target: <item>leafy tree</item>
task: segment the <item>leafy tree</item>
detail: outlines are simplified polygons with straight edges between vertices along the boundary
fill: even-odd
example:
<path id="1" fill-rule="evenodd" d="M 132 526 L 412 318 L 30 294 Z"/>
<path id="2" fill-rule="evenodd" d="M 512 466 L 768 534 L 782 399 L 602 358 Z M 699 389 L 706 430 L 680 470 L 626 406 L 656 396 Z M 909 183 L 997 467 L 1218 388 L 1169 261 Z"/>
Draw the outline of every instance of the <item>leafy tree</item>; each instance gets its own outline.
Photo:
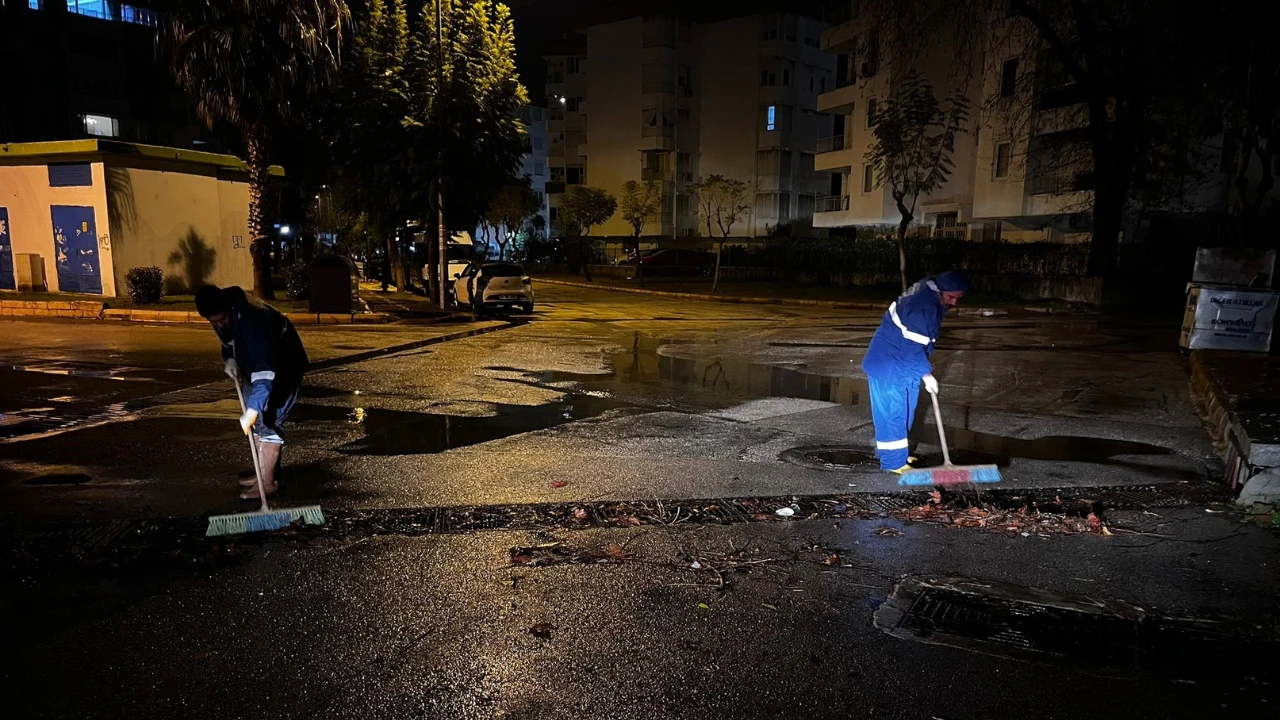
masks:
<path id="1" fill-rule="evenodd" d="M 451 227 L 475 228 L 492 199 L 517 168 L 522 153 L 517 110 L 529 100 L 519 82 L 514 65 L 514 27 L 507 7 L 484 0 L 433 0 L 424 4 L 420 16 L 410 21 L 403 0 L 369 0 L 342 73 L 342 87 L 329 114 L 327 135 L 339 174 L 350 181 L 343 185 L 353 194 L 352 203 L 368 216 L 371 231 L 387 243 L 387 258 L 394 266 L 399 285 L 407 275 L 397 258 L 404 249 L 396 245 L 394 229 L 413 221 L 434 229 L 442 212 Z M 436 243 L 432 241 L 429 259 L 433 281 L 437 272 Z M 437 42 L 436 21 L 437 4 L 441 15 L 441 42 Z M 439 205 L 443 195 L 448 212 Z"/>
<path id="2" fill-rule="evenodd" d="M 901 216 L 897 231 L 902 289 L 907 290 L 905 235 L 914 215 L 919 197 L 939 189 L 946 183 L 954 167 L 953 155 L 956 135 L 963 131 L 969 112 L 969 101 L 960 91 L 943 101 L 939 100 L 932 85 L 912 70 L 895 81 L 881 110 L 872 119 L 874 139 L 865 156 L 874 169 L 879 184 L 887 186 Z"/>
<path id="3" fill-rule="evenodd" d="M 644 285 L 643 266 L 640 262 L 639 246 L 643 230 L 648 221 L 661 211 L 662 199 L 661 185 L 654 181 L 639 182 L 632 180 L 624 182 L 619 208 L 622 217 L 633 229 L 633 244 L 636 257 L 636 270 L 640 285 Z"/>
<path id="4" fill-rule="evenodd" d="M 526 176 L 519 179 L 512 179 L 496 193 L 485 216 L 485 223 L 494 229 L 499 247 L 499 260 L 506 259 L 507 245 L 512 242 L 530 218 L 535 217 L 541 208 L 542 200 L 539 194 L 533 190 L 530 178 Z"/>
<path id="5" fill-rule="evenodd" d="M 560 211 L 568 234 L 576 238 L 578 257 L 588 282 L 592 281 L 589 268 L 590 257 L 588 251 L 590 243 L 589 235 L 592 228 L 608 221 L 615 213 L 618 207 L 617 201 L 612 194 L 603 189 L 589 186 L 572 186 L 564 195 L 560 205 Z"/>
<path id="6" fill-rule="evenodd" d="M 350 23 L 349 11 L 342 0 L 234 0 L 213 3 L 206 0 L 174 0 L 167 12 L 168 24 L 158 35 L 158 45 L 178 82 L 196 102 L 198 113 L 206 123 L 226 122 L 238 129 L 247 147 L 250 196 L 248 226 L 254 269 L 254 293 L 263 298 L 273 298 L 263 193 L 268 183 L 273 138 L 294 119 L 298 108 L 308 106 L 337 76 L 342 38 Z"/>
<path id="7" fill-rule="evenodd" d="M 725 239 L 729 236 L 733 226 L 750 212 L 750 207 L 746 202 L 750 187 L 744 181 L 713 174 L 702 181 L 691 186 L 690 190 L 696 194 L 701 213 L 706 223 L 709 237 L 714 237 L 712 230 L 713 222 L 720 232 L 720 238 L 717 244 L 715 269 L 711 293 L 715 293 L 717 289 Z"/>

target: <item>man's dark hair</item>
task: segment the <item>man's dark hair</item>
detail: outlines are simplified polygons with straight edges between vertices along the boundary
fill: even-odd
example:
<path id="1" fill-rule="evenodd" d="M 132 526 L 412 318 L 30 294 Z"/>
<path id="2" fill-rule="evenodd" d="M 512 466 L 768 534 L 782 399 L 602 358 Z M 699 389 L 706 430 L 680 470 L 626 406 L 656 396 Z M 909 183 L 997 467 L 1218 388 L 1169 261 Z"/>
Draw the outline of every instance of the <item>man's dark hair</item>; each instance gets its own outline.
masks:
<path id="1" fill-rule="evenodd" d="M 231 310 L 231 303 L 222 289 L 214 285 L 206 285 L 195 292 L 195 302 L 198 313 L 206 319 L 212 316 Z"/>

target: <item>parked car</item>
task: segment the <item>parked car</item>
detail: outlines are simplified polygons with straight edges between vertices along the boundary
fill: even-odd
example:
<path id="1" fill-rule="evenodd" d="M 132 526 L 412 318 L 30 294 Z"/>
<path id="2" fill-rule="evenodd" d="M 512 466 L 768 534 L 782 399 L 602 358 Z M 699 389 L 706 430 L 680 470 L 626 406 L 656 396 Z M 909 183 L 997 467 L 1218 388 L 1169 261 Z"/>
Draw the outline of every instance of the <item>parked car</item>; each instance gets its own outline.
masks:
<path id="1" fill-rule="evenodd" d="M 524 313 L 533 313 L 535 300 L 532 282 L 520 264 L 512 262 L 471 262 L 454 278 L 453 289 L 455 303 L 459 306 L 465 306 L 476 312 L 492 309 L 519 307 Z"/>

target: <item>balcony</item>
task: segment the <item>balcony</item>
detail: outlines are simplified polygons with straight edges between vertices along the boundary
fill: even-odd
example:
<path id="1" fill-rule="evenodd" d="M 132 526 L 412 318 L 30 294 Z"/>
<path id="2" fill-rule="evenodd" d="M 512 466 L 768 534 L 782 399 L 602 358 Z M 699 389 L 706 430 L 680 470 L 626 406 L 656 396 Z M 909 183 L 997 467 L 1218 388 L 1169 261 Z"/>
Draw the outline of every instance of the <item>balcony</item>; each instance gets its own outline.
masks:
<path id="1" fill-rule="evenodd" d="M 825 152 L 820 152 L 814 156 L 814 171 L 819 172 L 842 172 L 847 173 L 852 172 L 853 168 L 862 164 L 862 154 L 853 148 L 851 141 L 840 148 Z"/>
<path id="2" fill-rule="evenodd" d="M 837 152 L 845 149 L 846 145 L 846 136 L 843 134 L 832 136 L 831 137 L 821 138 L 817 141 L 816 150 L 817 153 Z"/>
<path id="3" fill-rule="evenodd" d="M 837 21 L 832 21 L 832 27 L 822 32 L 820 43 L 822 51 L 832 53 L 846 52 L 854 49 L 857 41 L 857 25 L 849 16 Z"/>
<path id="4" fill-rule="evenodd" d="M 756 191 L 768 193 L 779 192 L 788 192 L 792 191 L 794 185 L 792 176 L 766 175 L 759 175 L 756 179 Z"/>
<path id="5" fill-rule="evenodd" d="M 841 77 L 837 76 L 836 88 L 831 91 L 818 95 L 817 110 L 821 112 L 835 114 L 847 114 L 854 110 L 856 101 L 861 99 L 863 92 L 853 80 L 846 77 L 844 79 L 847 84 L 841 85 Z"/>
<path id="6" fill-rule="evenodd" d="M 675 91 L 676 85 L 674 80 L 651 80 L 642 82 L 642 92 L 646 94 L 665 94 L 674 95 Z"/>
<path id="7" fill-rule="evenodd" d="M 849 197 L 841 195 L 816 197 L 814 209 L 815 213 L 841 212 L 849 210 Z"/>
<path id="8" fill-rule="evenodd" d="M 644 167 L 641 171 L 641 181 L 663 181 L 668 180 L 670 174 L 667 169 L 659 167 Z"/>

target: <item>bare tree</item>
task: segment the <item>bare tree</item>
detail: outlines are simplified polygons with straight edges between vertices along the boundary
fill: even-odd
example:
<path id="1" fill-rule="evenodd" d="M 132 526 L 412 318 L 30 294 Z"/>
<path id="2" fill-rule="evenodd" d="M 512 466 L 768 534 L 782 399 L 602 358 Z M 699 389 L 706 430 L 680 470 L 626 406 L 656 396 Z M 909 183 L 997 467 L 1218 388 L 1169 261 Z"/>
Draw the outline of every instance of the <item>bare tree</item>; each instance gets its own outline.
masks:
<path id="1" fill-rule="evenodd" d="M 745 203 L 750 187 L 743 181 L 714 174 L 688 188 L 696 194 L 701 212 L 706 222 L 709 237 L 714 237 L 713 222 L 720 232 L 720 237 L 717 243 L 716 260 L 713 282 L 712 295 L 717 291 L 725 239 L 729 236 L 733 226 L 750 212 L 750 206 Z"/>
<path id="2" fill-rule="evenodd" d="M 660 212 L 662 201 L 660 184 L 654 181 L 639 182 L 632 180 L 624 182 L 619 208 L 622 217 L 633 229 L 633 243 L 636 259 L 636 272 L 641 286 L 644 287 L 643 265 L 640 261 L 640 240 L 644 228 L 648 221 Z"/>
<path id="3" fill-rule="evenodd" d="M 963 131 L 969 115 L 969 101 L 963 93 L 957 93 L 944 100 L 939 100 L 932 85 L 915 72 L 909 72 L 895 82 L 883 107 L 872 120 L 875 139 L 864 157 L 873 166 L 879 184 L 887 186 L 901 216 L 897 231 L 902 289 L 907 290 L 905 239 L 908 227 L 913 222 L 919 197 L 939 189 L 946 183 L 954 167 L 953 158 L 956 135 Z"/>

